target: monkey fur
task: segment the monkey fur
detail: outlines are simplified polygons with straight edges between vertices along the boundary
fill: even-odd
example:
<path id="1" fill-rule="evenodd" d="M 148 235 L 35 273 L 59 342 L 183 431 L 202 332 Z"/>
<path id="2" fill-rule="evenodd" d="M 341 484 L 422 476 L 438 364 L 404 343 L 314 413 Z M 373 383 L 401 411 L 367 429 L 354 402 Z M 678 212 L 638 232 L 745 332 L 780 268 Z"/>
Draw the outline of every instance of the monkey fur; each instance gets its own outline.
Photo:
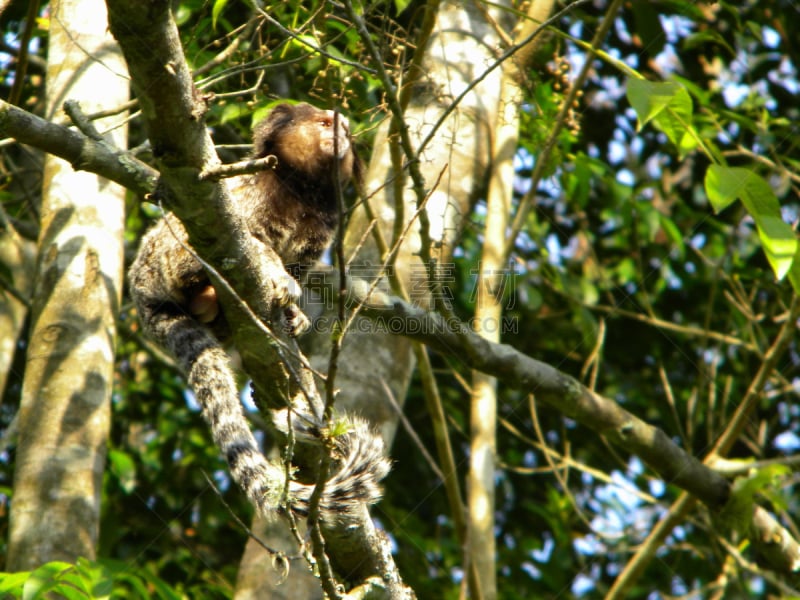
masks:
<path id="1" fill-rule="evenodd" d="M 266 461 L 249 427 L 240 402 L 234 374 L 223 347 L 229 328 L 218 308 L 215 293 L 201 264 L 188 248 L 188 235 L 178 219 L 169 212 L 147 232 L 129 272 L 130 290 L 145 331 L 173 355 L 186 374 L 216 443 L 228 462 L 231 475 L 259 511 L 267 517 L 280 508 L 284 476 L 283 469 Z M 250 234 L 275 251 L 292 277 L 297 278 L 325 251 L 334 234 L 338 219 L 337 187 L 358 175 L 359 164 L 350 139 L 347 119 L 306 104 L 279 104 L 254 129 L 254 158 L 276 157 L 273 169 L 227 179 L 235 210 L 239 211 L 248 227 Z M 339 469 L 326 483 L 320 506 L 323 519 L 336 519 L 357 511 L 362 503 L 373 503 L 381 497 L 378 483 L 390 469 L 381 440 L 362 419 L 351 418 L 348 432 L 335 437 L 337 455 L 341 457 Z M 293 511 L 306 515 L 313 486 L 291 481 L 289 501 Z M 286 308 L 286 318 L 292 333 L 302 332 L 305 317 L 296 306 Z M 305 422 L 317 422 L 317 418 L 303 414 Z"/>

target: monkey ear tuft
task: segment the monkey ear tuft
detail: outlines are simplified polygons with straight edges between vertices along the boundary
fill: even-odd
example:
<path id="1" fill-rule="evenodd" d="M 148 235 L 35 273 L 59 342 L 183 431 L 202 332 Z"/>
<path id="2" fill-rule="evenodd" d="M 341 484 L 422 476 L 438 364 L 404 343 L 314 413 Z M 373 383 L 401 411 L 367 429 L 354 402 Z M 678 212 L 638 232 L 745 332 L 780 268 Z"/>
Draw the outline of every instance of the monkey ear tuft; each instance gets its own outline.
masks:
<path id="1" fill-rule="evenodd" d="M 266 120 L 277 118 L 286 117 L 291 117 L 294 110 L 294 106 L 288 103 L 284 102 L 276 105 L 272 108 Z"/>

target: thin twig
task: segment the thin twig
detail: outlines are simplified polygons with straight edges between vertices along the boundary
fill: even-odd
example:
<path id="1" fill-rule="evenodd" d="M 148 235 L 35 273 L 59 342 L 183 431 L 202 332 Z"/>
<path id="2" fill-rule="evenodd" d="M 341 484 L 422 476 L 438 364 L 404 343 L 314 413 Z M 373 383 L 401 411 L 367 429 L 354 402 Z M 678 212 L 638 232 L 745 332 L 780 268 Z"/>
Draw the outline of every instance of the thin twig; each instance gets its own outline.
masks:
<path id="1" fill-rule="evenodd" d="M 440 481 L 444 482 L 445 478 L 444 474 L 426 447 L 406 416 L 402 408 L 397 401 L 391 389 L 384 379 L 381 379 L 381 384 L 386 394 L 386 398 L 394 410 L 400 422 L 404 429 L 416 446 L 431 469 Z"/>
<path id="2" fill-rule="evenodd" d="M 205 180 L 216 181 L 224 178 L 228 178 L 241 175 L 252 174 L 270 169 L 275 169 L 278 165 L 278 158 L 274 155 L 269 155 L 262 158 L 240 161 L 233 163 L 214 165 L 208 167 L 202 171 L 198 176 L 200 180 Z"/>
<path id="3" fill-rule="evenodd" d="M 592 40 L 590 49 L 586 56 L 586 60 L 563 102 L 561 109 L 553 122 L 553 127 L 538 156 L 532 173 L 530 177 L 531 185 L 530 191 L 520 201 L 516 215 L 512 223 L 504 256 L 510 256 L 516 243 L 516 239 L 524 226 L 527 215 L 534 202 L 538 189 L 538 185 L 549 164 L 551 154 L 558 140 L 558 136 L 566 121 L 567 114 L 571 110 L 574 103 L 592 66 L 594 55 L 594 48 L 598 48 L 610 30 L 615 20 L 615 16 L 623 4 L 623 0 L 614 0 L 607 10 L 602 22 Z M 554 20 L 550 19 L 534 31 L 531 38 Z M 568 9 L 574 8 L 579 2 L 570 5 L 559 13 L 558 17 Z"/>
<path id="4" fill-rule="evenodd" d="M 349 66 L 360 71 L 375 75 L 376 71 L 358 62 L 349 60 L 340 55 L 335 56 L 320 47 L 309 42 L 307 38 L 285 27 L 255 3 L 254 4 L 256 11 L 268 22 L 288 37 L 293 39 L 300 44 L 310 49 L 312 53 L 317 54 L 335 62 Z M 309 23 L 315 19 L 318 12 L 324 10 L 325 7 L 323 3 L 318 10 L 308 21 Z M 297 29 L 302 31 L 302 28 Z"/>
<path id="5" fill-rule="evenodd" d="M 36 18 L 41 0 L 29 0 L 28 8 L 24 22 L 25 24 L 20 41 L 20 45 L 17 55 L 17 63 L 15 67 L 14 79 L 8 102 L 11 104 L 18 105 L 20 101 L 23 87 L 27 79 L 26 76 L 31 37 L 36 27 Z"/>
<path id="6" fill-rule="evenodd" d="M 247 524 L 242 521 L 235 510 L 228 504 L 223 495 L 206 471 L 201 470 L 208 484 L 217 496 L 219 500 L 228 513 L 246 534 L 272 556 L 282 556 L 287 560 L 297 560 L 301 558 L 301 555 L 288 556 L 283 552 L 275 549 L 269 546 L 258 536 L 254 532 Z"/>

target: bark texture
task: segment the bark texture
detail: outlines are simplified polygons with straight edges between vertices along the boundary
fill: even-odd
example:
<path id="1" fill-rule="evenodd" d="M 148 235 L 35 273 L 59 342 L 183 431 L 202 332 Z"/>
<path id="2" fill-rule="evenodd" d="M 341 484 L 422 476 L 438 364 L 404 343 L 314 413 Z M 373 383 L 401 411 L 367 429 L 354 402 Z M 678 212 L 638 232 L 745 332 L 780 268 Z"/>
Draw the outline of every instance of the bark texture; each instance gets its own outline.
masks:
<path id="1" fill-rule="evenodd" d="M 10 523 L 8 570 L 25 570 L 52 560 L 74 561 L 78 556 L 93 557 L 98 536 L 99 505 L 110 414 L 110 401 L 114 363 L 115 323 L 121 296 L 124 189 L 91 173 L 77 172 L 61 159 L 46 157 L 37 276 L 32 307 L 31 330 L 19 417 L 19 440 Z M 86 111 L 117 105 L 129 99 L 125 67 L 109 33 L 103 7 L 84 0 L 63 0 L 51 4 L 52 12 L 47 80 L 49 117 L 56 115 L 66 99 L 78 99 Z M 125 147 L 125 128 L 114 129 L 115 144 Z"/>

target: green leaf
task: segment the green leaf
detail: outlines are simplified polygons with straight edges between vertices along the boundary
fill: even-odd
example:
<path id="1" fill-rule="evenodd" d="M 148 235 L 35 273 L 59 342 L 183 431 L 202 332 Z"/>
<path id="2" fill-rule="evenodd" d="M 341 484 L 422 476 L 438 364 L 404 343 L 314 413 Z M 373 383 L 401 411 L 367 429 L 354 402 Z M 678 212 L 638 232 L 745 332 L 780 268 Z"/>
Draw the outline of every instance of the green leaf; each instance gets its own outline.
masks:
<path id="1" fill-rule="evenodd" d="M 251 118 L 251 128 L 254 128 L 256 124 L 262 120 L 268 115 L 271 110 L 271 104 L 266 106 L 262 106 L 258 108 L 252 113 Z"/>
<path id="2" fill-rule="evenodd" d="M 755 220 L 761 242 L 776 278 L 780 280 L 789 272 L 794 260 L 798 245 L 797 239 L 791 226 L 784 222 L 781 217 L 763 216 Z"/>
<path id="3" fill-rule="evenodd" d="M 763 493 L 767 491 L 782 479 L 789 475 L 791 471 L 786 465 L 776 464 L 754 470 L 745 477 L 740 477 L 735 480 L 732 486 L 732 493 L 736 494 L 745 499 L 752 501 L 757 493 Z"/>
<path id="4" fill-rule="evenodd" d="M 659 213 L 660 217 L 659 221 L 663 231 L 672 244 L 674 248 L 678 253 L 680 257 L 683 257 L 685 253 L 685 245 L 683 239 L 683 234 L 678 226 L 668 217 Z"/>
<path id="5" fill-rule="evenodd" d="M 77 565 L 81 576 L 91 591 L 91 597 L 97 600 L 105 600 L 110 597 L 113 590 L 114 583 L 111 571 L 102 564 L 90 561 L 84 558 L 78 558 Z"/>
<path id="6" fill-rule="evenodd" d="M 788 278 L 795 292 L 796 293 L 800 294 L 800 244 L 799 244 L 791 267 L 788 273 Z"/>
<path id="7" fill-rule="evenodd" d="M 144 573 L 147 582 L 152 586 L 156 593 L 156 597 L 165 600 L 184 600 L 184 596 L 173 589 L 166 583 L 162 580 L 154 576 L 147 576 L 148 574 Z"/>
<path id="8" fill-rule="evenodd" d="M 111 449 L 108 455 L 111 471 L 118 479 L 123 490 L 127 493 L 131 493 L 136 483 L 136 468 L 135 461 L 131 458 L 129 454 L 117 450 Z"/>
<path id="9" fill-rule="evenodd" d="M 717 165 L 711 165 L 707 171 L 704 183 L 707 196 L 715 212 L 719 213 L 732 203 L 739 198 L 739 193 L 751 171 L 744 169 L 739 169 L 724 167 Z"/>
<path id="10" fill-rule="evenodd" d="M 220 125 L 230 121 L 235 120 L 249 113 L 250 112 L 245 105 L 238 103 L 232 103 L 224 105 L 222 112 L 220 119 Z"/>
<path id="11" fill-rule="evenodd" d="M 725 529 L 730 529 L 744 536 L 748 530 L 752 517 L 752 508 L 758 494 L 769 498 L 774 497 L 774 491 L 778 483 L 790 474 L 790 469 L 784 465 L 772 465 L 767 467 L 753 470 L 746 476 L 736 478 L 731 487 L 731 494 L 725 505 L 718 515 L 718 523 Z"/>
<path id="12" fill-rule="evenodd" d="M 218 18 L 224 9 L 228 1 L 229 0 L 215 0 L 212 9 L 212 28 L 216 29 L 217 22 Z"/>
<path id="13" fill-rule="evenodd" d="M 595 306 L 599 300 L 599 293 L 596 286 L 586 278 L 580 278 L 579 282 L 581 298 L 582 302 L 587 306 Z"/>
<path id="14" fill-rule="evenodd" d="M 180 26 L 185 24 L 192 18 L 193 14 L 190 8 L 181 3 L 178 6 L 174 17 L 177 25 Z"/>
<path id="15" fill-rule="evenodd" d="M 266 103 L 257 107 L 252 113 L 251 118 L 251 128 L 256 126 L 255 125 L 268 116 L 271 111 L 279 104 L 289 104 L 293 105 L 298 103 L 298 101 L 289 99 L 278 99 Z"/>
<path id="16" fill-rule="evenodd" d="M 691 125 L 693 113 L 691 97 L 685 88 L 680 87 L 674 96 L 667 109 L 655 116 L 653 122 L 656 127 L 667 135 L 670 140 L 678 148 L 680 156 L 684 156 L 698 146 L 698 136 Z"/>
<path id="17" fill-rule="evenodd" d="M 127 562 L 110 559 L 98 559 L 97 563 L 89 563 L 94 565 L 103 567 L 103 571 L 114 583 L 113 598 L 117 598 L 149 600 L 153 599 L 166 600 L 184 600 L 185 597 L 173 590 L 156 576 L 145 569 L 137 569 Z"/>
<path id="18" fill-rule="evenodd" d="M 736 52 L 718 31 L 711 29 L 706 30 L 689 35 L 683 42 L 683 48 L 688 50 L 710 45 L 716 45 L 726 50 L 730 57 L 736 56 Z"/>
<path id="19" fill-rule="evenodd" d="M 638 129 L 641 130 L 648 122 L 653 121 L 654 126 L 665 134 L 678 149 L 681 157 L 697 146 L 698 138 L 691 125 L 693 113 L 691 97 L 686 89 L 675 81 L 655 82 L 630 77 L 627 82 L 626 96 L 637 114 L 639 122 Z"/>
<path id="20" fill-rule="evenodd" d="M 68 600 L 95 600 L 93 596 L 90 594 L 74 587 L 65 582 L 61 582 L 52 587 L 52 593 L 58 595 L 56 597 Z M 55 596 L 49 594 L 46 596 L 42 596 L 43 599 L 53 597 Z"/>
<path id="21" fill-rule="evenodd" d="M 23 592 L 22 596 L 23 600 L 37 600 L 41 598 L 45 598 L 46 593 L 61 586 L 60 579 L 74 569 L 74 565 L 64 562 L 51 562 L 43 565 L 33 571 L 23 586 Z M 58 593 L 63 593 L 61 589 Z"/>
<path id="22" fill-rule="evenodd" d="M 308 34 L 303 34 L 292 37 L 287 44 L 293 48 L 305 54 L 310 50 L 319 48 L 320 43 L 318 39 L 312 35 Z M 307 61 L 307 63 L 311 61 Z"/>
<path id="23" fill-rule="evenodd" d="M 636 78 L 630 78 L 627 82 L 626 96 L 637 114 L 640 129 L 664 110 L 672 103 L 681 86 L 674 82 L 653 82 Z"/>
<path id="24" fill-rule="evenodd" d="M 723 210 L 735 200 L 740 199 L 755 222 L 764 251 L 777 279 L 782 279 L 791 269 L 795 256 L 798 252 L 798 242 L 793 228 L 783 220 L 778 199 L 767 182 L 751 170 L 739 167 L 725 167 L 713 164 L 707 171 L 705 179 L 705 188 L 709 199 L 716 212 Z M 795 290 L 799 290 L 800 278 L 794 275 L 790 280 Z"/>
<path id="25" fill-rule="evenodd" d="M 632 281 L 636 281 L 638 277 L 638 271 L 636 263 L 632 258 L 627 257 L 622 259 L 621 259 L 614 269 L 613 269 L 615 281 L 618 285 L 624 285 Z"/>
<path id="26" fill-rule="evenodd" d="M 23 586 L 25 582 L 30 576 L 30 572 L 21 572 L 17 573 L 0 573 L 0 594 L 4 599 L 8 596 L 12 596 L 16 598 L 21 597 Z"/>

